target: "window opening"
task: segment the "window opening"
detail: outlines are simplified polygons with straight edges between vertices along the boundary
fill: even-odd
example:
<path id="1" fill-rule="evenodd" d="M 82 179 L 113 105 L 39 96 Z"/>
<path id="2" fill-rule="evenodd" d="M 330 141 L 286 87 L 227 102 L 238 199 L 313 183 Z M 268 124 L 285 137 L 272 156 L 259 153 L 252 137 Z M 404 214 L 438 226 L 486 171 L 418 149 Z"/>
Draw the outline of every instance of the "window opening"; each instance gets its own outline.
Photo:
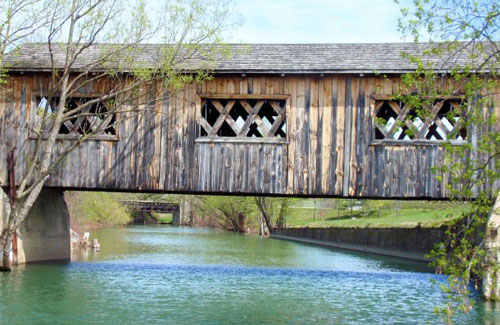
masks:
<path id="1" fill-rule="evenodd" d="M 89 134 L 103 136 L 117 136 L 115 125 L 116 121 L 116 114 L 111 112 L 111 108 L 114 104 L 112 99 L 109 100 L 97 102 L 85 107 L 72 118 L 63 122 L 59 130 L 59 134 L 68 135 L 82 135 Z M 52 125 L 51 116 L 55 112 L 55 108 L 59 103 L 59 97 L 54 97 L 49 100 L 45 97 L 37 97 L 37 106 L 36 123 L 40 126 L 45 113 L 46 124 L 45 122 L 45 133 L 49 130 Z M 68 100 L 65 110 L 70 111 L 86 103 L 96 99 L 91 97 L 75 97 Z"/>
<path id="2" fill-rule="evenodd" d="M 455 140 L 465 140 L 467 135 L 466 129 L 464 126 L 464 117 L 461 101 L 456 99 L 438 99 L 432 105 L 424 114 L 418 114 L 417 109 L 412 109 L 407 105 L 400 101 L 390 100 L 377 100 L 375 106 L 375 139 L 380 140 L 395 140 L 399 141 L 422 140 L 438 141 Z"/>
<path id="3" fill-rule="evenodd" d="M 286 138 L 286 119 L 285 100 L 249 99 L 203 99 L 200 124 L 200 132 L 201 136 L 216 137 L 225 137 L 278 138 Z"/>

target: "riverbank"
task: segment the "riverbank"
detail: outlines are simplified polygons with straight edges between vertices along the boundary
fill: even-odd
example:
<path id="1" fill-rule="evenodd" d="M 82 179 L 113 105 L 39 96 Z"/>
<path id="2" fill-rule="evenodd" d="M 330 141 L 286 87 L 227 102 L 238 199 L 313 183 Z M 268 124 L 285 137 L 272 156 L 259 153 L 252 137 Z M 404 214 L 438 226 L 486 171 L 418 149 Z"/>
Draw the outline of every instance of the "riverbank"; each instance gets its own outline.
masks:
<path id="1" fill-rule="evenodd" d="M 71 229 L 80 234 L 89 231 L 105 228 L 122 227 L 132 222 L 133 218 L 132 214 L 120 202 L 120 193 L 98 192 L 76 192 L 68 191 L 64 193 L 64 198 L 68 207 L 70 218 L 70 223 Z"/>
<path id="2" fill-rule="evenodd" d="M 298 228 L 303 227 L 321 228 L 338 227 L 343 228 L 347 227 L 368 228 L 413 228 L 417 227 L 432 228 L 437 228 L 442 226 L 447 222 L 459 217 L 470 208 L 466 203 L 455 201 L 413 201 L 391 200 L 384 201 L 368 200 L 364 201 L 354 200 L 339 200 L 311 199 L 307 201 L 298 202 L 290 209 L 286 219 L 286 227 Z"/>
<path id="3" fill-rule="evenodd" d="M 368 228 L 346 227 L 314 228 L 305 227 L 303 228 L 276 228 L 270 237 L 324 246 L 351 250 L 422 261 L 429 261 L 426 257 L 436 243 L 445 241 L 445 236 L 446 226 L 435 228 L 416 227 L 412 228 Z"/>

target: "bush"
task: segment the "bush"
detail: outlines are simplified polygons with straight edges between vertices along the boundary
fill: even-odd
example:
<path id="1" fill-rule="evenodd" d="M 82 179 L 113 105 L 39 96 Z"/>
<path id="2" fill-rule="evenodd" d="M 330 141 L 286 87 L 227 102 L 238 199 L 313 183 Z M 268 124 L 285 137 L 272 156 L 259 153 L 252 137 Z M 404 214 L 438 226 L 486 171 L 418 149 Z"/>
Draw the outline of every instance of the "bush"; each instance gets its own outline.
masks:
<path id="1" fill-rule="evenodd" d="M 67 192 L 66 199 L 70 213 L 71 219 L 71 227 L 77 231 L 81 231 L 106 227 L 126 225 L 132 221 L 131 213 L 120 203 L 116 194 L 103 192 Z"/>

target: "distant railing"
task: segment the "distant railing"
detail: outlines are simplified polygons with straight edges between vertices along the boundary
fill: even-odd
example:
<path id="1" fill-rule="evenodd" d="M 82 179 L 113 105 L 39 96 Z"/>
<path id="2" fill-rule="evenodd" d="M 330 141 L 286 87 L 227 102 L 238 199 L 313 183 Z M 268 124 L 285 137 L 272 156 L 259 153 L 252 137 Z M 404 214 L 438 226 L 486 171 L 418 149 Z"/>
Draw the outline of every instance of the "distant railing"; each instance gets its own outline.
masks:
<path id="1" fill-rule="evenodd" d="M 179 212 L 180 208 L 177 203 L 163 202 L 151 201 L 129 200 L 120 201 L 122 204 L 133 210 L 145 212 Z"/>

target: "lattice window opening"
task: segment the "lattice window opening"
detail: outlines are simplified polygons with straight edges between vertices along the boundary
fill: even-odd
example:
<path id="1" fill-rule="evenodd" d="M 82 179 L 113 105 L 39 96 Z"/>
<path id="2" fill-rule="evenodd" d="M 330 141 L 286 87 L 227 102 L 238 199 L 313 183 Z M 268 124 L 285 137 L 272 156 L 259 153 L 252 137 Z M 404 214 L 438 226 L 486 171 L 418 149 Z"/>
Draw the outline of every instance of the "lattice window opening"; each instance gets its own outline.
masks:
<path id="1" fill-rule="evenodd" d="M 116 114 L 110 109 L 114 104 L 112 99 L 105 102 L 103 101 L 92 104 L 75 113 L 75 116 L 63 122 L 58 133 L 62 135 L 72 135 L 79 136 L 89 134 L 99 136 L 108 136 L 115 137 L 117 134 L 115 126 L 116 122 Z M 35 118 L 35 122 L 39 131 L 44 114 L 46 119 L 45 128 L 46 133 L 52 125 L 51 117 L 54 112 L 59 102 L 59 97 L 53 97 L 49 105 L 47 97 L 37 97 L 37 113 Z M 96 99 L 91 97 L 77 97 L 69 99 L 64 110 L 70 111 L 75 109 L 87 102 Z"/>
<path id="2" fill-rule="evenodd" d="M 286 138 L 285 100 L 245 99 L 204 99 L 202 105 L 201 113 L 200 134 L 203 137 L 221 137 L 280 138 Z"/>
<path id="3" fill-rule="evenodd" d="M 37 105 L 34 116 L 33 121 L 33 127 L 37 133 L 41 133 L 42 123 L 44 121 L 44 131 L 48 131 L 52 125 L 53 121 L 52 122 L 53 115 L 59 102 L 58 98 L 51 98 L 47 99 L 46 97 L 37 98 Z"/>
<path id="4" fill-rule="evenodd" d="M 467 133 L 464 124 L 464 118 L 461 100 L 441 100 L 434 101 L 433 106 L 426 109 L 421 109 L 411 108 L 400 101 L 389 100 L 377 101 L 375 105 L 375 140 L 391 140 L 406 141 L 417 140 L 442 141 L 453 140 L 464 141 L 467 137 Z"/>

